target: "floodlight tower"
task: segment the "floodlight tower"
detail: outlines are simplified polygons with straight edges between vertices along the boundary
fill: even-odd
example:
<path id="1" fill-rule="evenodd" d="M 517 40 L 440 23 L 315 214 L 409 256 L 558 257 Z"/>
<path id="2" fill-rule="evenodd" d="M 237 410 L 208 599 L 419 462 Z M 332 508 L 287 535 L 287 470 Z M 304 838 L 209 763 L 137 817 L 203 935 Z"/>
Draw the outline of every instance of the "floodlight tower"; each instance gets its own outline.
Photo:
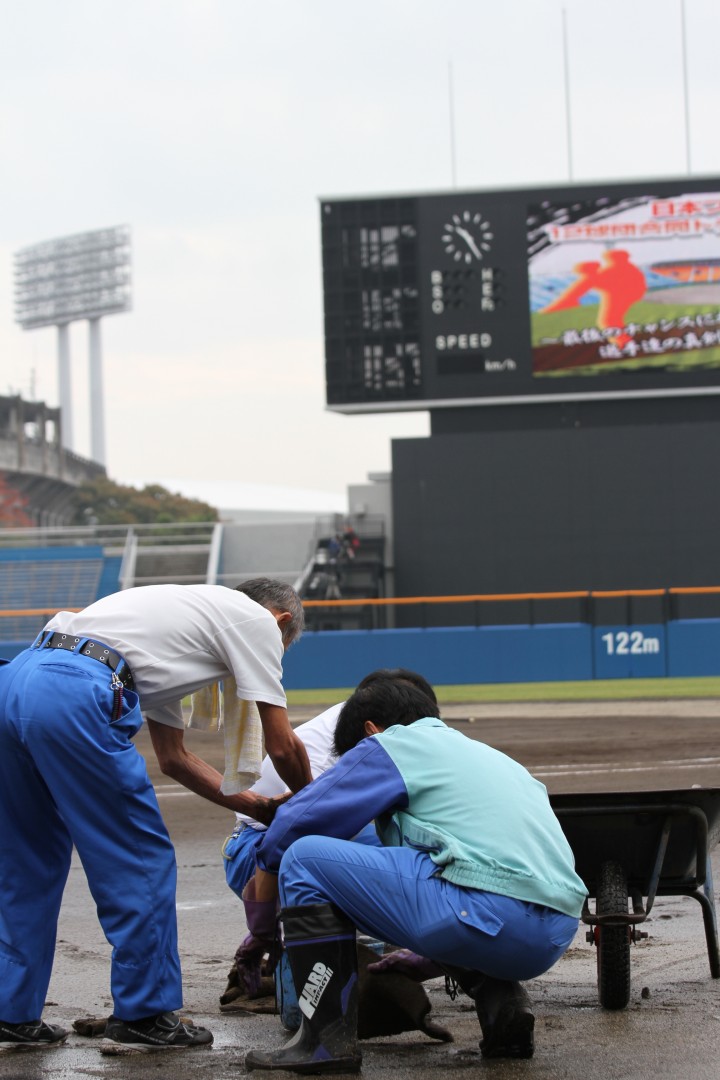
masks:
<path id="1" fill-rule="evenodd" d="M 73 451 L 72 404 L 69 329 L 70 322 L 87 318 L 89 325 L 89 370 L 91 459 L 106 465 L 100 318 L 104 315 L 128 311 L 131 306 L 130 271 L 130 230 L 126 225 L 63 237 L 19 250 L 15 256 L 15 319 L 24 330 L 47 326 L 57 326 L 58 389 L 62 428 L 62 446 Z"/>

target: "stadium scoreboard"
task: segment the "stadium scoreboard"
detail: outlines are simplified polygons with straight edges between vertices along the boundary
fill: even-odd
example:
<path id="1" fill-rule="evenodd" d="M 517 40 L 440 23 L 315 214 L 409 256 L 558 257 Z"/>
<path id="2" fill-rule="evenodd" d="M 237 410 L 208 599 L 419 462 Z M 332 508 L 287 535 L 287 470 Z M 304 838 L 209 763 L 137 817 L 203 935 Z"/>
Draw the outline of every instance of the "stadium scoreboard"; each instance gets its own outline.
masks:
<path id="1" fill-rule="evenodd" d="M 470 191 L 321 201 L 327 406 L 342 413 L 573 400 L 720 393 L 720 178 L 686 178 L 490 191 Z"/>

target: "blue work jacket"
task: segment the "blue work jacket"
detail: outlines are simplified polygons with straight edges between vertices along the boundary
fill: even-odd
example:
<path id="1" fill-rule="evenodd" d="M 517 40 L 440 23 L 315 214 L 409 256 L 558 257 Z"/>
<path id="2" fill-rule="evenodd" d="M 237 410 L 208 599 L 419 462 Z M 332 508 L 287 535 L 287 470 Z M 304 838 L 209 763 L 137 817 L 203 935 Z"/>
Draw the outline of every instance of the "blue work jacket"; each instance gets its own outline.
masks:
<path id="1" fill-rule="evenodd" d="M 483 743 L 470 739 L 435 718 L 425 718 L 407 726 L 397 725 L 361 741 L 334 766 L 280 808 L 257 852 L 258 867 L 276 873 L 285 850 L 301 835 L 325 835 L 349 840 L 373 819 L 383 845 L 408 847 L 426 852 L 437 866 L 437 874 L 457 885 L 542 904 L 577 918 L 588 890 L 575 872 L 572 852 L 552 809 L 544 785 L 513 759 Z"/>

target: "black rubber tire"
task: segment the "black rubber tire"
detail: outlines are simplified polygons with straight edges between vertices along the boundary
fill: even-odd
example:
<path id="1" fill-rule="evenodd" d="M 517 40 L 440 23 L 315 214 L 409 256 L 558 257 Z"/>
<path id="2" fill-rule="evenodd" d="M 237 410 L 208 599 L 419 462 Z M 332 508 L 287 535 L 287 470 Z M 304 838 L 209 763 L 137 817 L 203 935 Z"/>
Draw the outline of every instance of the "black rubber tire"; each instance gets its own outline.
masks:
<path id="1" fill-rule="evenodd" d="M 607 1010 L 620 1010 L 627 1006 L 630 996 L 630 925 L 610 926 L 597 926 L 596 942 L 597 953 L 598 992 L 600 1005 Z M 613 862 L 606 862 L 601 869 L 596 906 L 597 915 L 628 915 L 628 891 L 626 878 L 621 866 Z"/>

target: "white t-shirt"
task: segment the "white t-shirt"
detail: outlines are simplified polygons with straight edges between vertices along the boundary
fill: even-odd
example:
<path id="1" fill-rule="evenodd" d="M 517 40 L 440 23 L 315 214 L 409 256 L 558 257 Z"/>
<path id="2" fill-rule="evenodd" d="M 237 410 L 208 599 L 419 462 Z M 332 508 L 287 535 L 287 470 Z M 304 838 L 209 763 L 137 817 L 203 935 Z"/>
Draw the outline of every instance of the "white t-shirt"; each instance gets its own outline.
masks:
<path id="1" fill-rule="evenodd" d="M 282 634 L 272 613 L 244 594 L 222 585 L 183 585 L 167 584 L 132 588 L 105 597 L 77 613 L 60 611 L 47 624 L 45 629 L 96 640 L 119 652 L 129 664 L 144 714 L 156 721 L 178 729 L 183 728 L 182 697 L 231 675 L 236 681 L 238 698 L 286 707 L 286 697 L 281 683 L 283 650 Z"/>
<path id="2" fill-rule="evenodd" d="M 331 707 L 311 720 L 297 726 L 294 731 L 307 749 L 313 780 L 337 762 L 337 758 L 334 753 L 333 742 L 337 720 L 344 704 L 342 702 Z M 248 790 L 266 797 L 271 797 L 283 794 L 287 790 L 287 786 L 277 773 L 273 764 L 269 757 L 265 756 L 262 763 L 260 777 Z M 244 822 L 256 829 L 262 830 L 266 828 L 250 817 L 236 813 L 237 823 Z"/>

